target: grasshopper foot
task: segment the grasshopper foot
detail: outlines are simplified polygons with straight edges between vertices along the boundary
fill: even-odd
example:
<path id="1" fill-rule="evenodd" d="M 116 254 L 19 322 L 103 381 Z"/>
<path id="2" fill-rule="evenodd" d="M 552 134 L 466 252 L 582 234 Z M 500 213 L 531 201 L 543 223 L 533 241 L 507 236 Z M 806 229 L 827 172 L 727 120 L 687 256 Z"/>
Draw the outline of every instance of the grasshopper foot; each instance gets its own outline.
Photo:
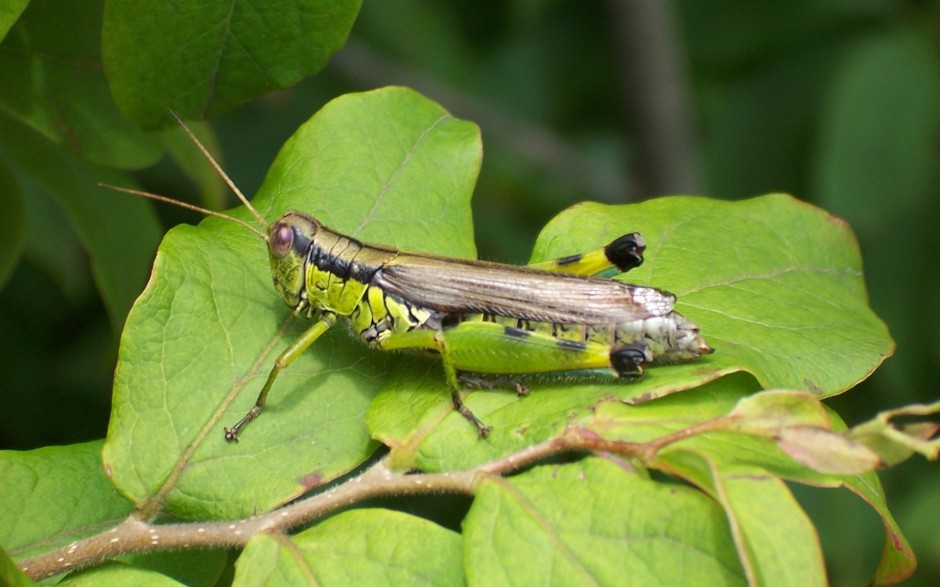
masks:
<path id="1" fill-rule="evenodd" d="M 230 428 L 225 428 L 225 441 L 237 443 L 238 441 L 238 432 L 247 424 L 256 418 L 263 411 L 261 406 L 256 405 L 241 419 L 234 425 Z"/>
<path id="2" fill-rule="evenodd" d="M 476 427 L 478 434 L 480 438 L 485 438 L 489 435 L 491 428 L 485 424 L 463 403 L 458 390 L 454 389 L 451 392 L 454 408 L 467 420 Z"/>

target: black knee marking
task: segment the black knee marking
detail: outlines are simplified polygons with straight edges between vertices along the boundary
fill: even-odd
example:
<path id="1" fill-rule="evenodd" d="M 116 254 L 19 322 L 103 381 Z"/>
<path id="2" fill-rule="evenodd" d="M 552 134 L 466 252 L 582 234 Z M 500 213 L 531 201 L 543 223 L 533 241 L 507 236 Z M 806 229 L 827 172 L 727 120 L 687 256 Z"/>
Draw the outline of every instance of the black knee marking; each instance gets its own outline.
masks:
<path id="1" fill-rule="evenodd" d="M 605 247 L 605 255 L 610 263 L 617 267 L 618 271 L 625 272 L 636 267 L 642 265 L 644 259 L 642 255 L 646 247 L 645 241 L 640 233 L 630 233 L 622 236 L 615 240 Z"/>
<path id="2" fill-rule="evenodd" d="M 641 343 L 636 343 L 617 347 L 611 350 L 610 355 L 610 360 L 613 367 L 621 377 L 638 376 L 643 373 L 643 366 L 648 364 L 653 360 L 650 352 L 646 345 Z"/>

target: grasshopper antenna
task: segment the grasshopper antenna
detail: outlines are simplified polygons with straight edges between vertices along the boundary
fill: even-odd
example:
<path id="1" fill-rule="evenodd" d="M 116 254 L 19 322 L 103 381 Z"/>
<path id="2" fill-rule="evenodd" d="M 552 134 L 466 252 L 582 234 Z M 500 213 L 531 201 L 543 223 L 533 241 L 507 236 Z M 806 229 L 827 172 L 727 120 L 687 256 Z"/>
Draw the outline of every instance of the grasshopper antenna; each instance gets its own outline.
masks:
<path id="1" fill-rule="evenodd" d="M 209 216 L 213 216 L 226 219 L 242 226 L 259 236 L 264 241 L 268 241 L 267 235 L 250 224 L 229 215 L 192 204 L 179 201 L 169 197 L 124 187 L 100 183 L 99 186 L 116 191 L 153 200 L 187 209 Z M 248 200 L 209 152 L 187 126 L 173 111 L 169 111 L 172 116 L 187 134 L 192 141 L 199 149 L 219 175 L 258 221 L 263 228 L 267 228 L 267 223 L 263 216 L 252 206 Z"/>
<path id="2" fill-rule="evenodd" d="M 179 201 L 169 197 L 133 189 L 102 183 L 98 183 L 100 187 L 165 203 L 197 212 L 209 216 L 213 216 L 226 219 L 242 226 L 259 236 L 264 241 L 268 241 L 268 236 L 250 224 L 232 216 L 185 202 Z"/>
<path id="3" fill-rule="evenodd" d="M 263 228 L 267 228 L 268 223 L 262 215 L 251 205 L 249 201 L 221 167 L 205 147 L 192 132 L 186 124 L 171 110 L 168 110 L 170 114 L 183 129 L 207 159 L 215 170 L 238 198 L 246 207 L 258 221 Z"/>

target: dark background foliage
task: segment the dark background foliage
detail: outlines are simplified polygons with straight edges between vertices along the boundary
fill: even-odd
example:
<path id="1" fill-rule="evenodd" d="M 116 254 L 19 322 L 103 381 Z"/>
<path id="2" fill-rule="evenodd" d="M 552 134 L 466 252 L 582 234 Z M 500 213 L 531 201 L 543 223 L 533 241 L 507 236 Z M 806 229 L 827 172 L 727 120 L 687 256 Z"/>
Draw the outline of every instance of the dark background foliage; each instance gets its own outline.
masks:
<path id="1" fill-rule="evenodd" d="M 393 2 L 366 1 L 347 45 L 321 74 L 290 89 L 265 96 L 215 120 L 226 169 L 247 194 L 256 190 L 283 140 L 325 102 L 341 93 L 393 84 L 409 85 L 482 128 L 486 154 L 474 206 L 479 250 L 482 257 L 524 263 L 539 228 L 558 211 L 580 200 L 623 202 L 682 192 L 732 200 L 781 190 L 817 204 L 850 223 L 859 237 L 873 309 L 888 323 L 898 351 L 864 384 L 829 402 L 850 424 L 872 416 L 877 410 L 936 399 L 940 365 L 936 333 L 940 325 L 940 291 L 936 260 L 940 253 L 938 140 L 940 127 L 940 3 L 933 1 L 841 0 L 746 3 L 717 0 L 576 2 L 571 0 L 451 2 L 404 0 Z M 0 412 L 0 448 L 24 449 L 104 437 L 107 428 L 111 380 L 121 322 L 109 318 L 97 292 L 78 236 L 52 199 L 28 198 L 30 223 L 23 258 L 0 294 L 0 370 L 4 377 L 3 408 Z M 854 586 L 867 580 L 879 556 L 882 536 L 878 518 L 861 503 L 827 492 L 795 488 L 823 536 L 834 583 Z M 940 477 L 935 466 L 916 459 L 881 475 L 893 510 L 921 561 L 911 585 L 940 582 L 940 536 L 936 522 L 940 504 Z M 154 191 L 181 196 L 194 190 L 166 160 L 140 176 Z M 168 224 L 193 218 L 174 210 L 160 210 Z"/>

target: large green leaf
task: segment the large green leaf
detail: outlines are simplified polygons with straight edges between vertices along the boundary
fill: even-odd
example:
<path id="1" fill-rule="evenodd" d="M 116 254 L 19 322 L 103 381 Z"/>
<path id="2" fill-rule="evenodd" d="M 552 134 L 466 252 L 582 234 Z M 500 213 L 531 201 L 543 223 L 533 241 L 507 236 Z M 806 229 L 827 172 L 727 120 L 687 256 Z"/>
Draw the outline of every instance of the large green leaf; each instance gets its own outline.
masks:
<path id="1" fill-rule="evenodd" d="M 13 175 L 6 166 L 0 163 L 0 290 L 18 261 L 26 240 L 25 221 L 26 215 L 22 192 Z"/>
<path id="2" fill-rule="evenodd" d="M 543 466 L 510 479 L 491 479 L 484 482 L 464 522 L 466 567 L 470 583 L 483 585 L 556 584 L 573 585 L 613 585 L 627 582 L 639 585 L 745 585 L 745 581 L 721 507 L 697 491 L 675 484 L 657 483 L 612 461 L 589 459 L 572 465 Z"/>
<path id="3" fill-rule="evenodd" d="M 892 352 L 893 345 L 886 328 L 868 306 L 858 249 L 848 226 L 818 209 L 784 195 L 772 195 L 739 202 L 683 197 L 663 198 L 635 205 L 613 206 L 583 203 L 559 215 L 544 230 L 535 248 L 534 261 L 563 256 L 597 247 L 628 231 L 639 230 L 647 239 L 646 263 L 620 279 L 669 290 L 678 296 L 677 310 L 698 323 L 716 353 L 682 365 L 652 366 L 638 383 L 611 385 L 538 382 L 527 397 L 519 399 L 511 393 L 476 392 L 469 395 L 466 403 L 494 429 L 486 443 L 472 443 L 473 428 L 451 410 L 439 366 L 404 367 L 391 378 L 370 411 L 370 426 L 375 436 L 392 447 L 398 466 L 437 469 L 475 465 L 561 433 L 566 426 L 589 416 L 599 403 L 612 399 L 634 403 L 693 388 L 735 371 L 746 370 L 765 388 L 803 389 L 823 398 L 844 391 L 866 377 Z"/>
<path id="4" fill-rule="evenodd" d="M 361 0 L 242 1 L 204 2 L 193 0 L 169 3 L 161 0 L 108 0 L 104 16 L 102 52 L 114 99 L 142 127 L 153 128 L 168 124 L 164 111 L 169 107 L 185 118 L 209 117 L 229 110 L 264 92 L 289 86 L 321 69 L 332 54 L 342 46 L 358 12 Z"/>
<path id="5" fill-rule="evenodd" d="M 808 391 L 822 398 L 843 392 L 867 377 L 894 349 L 885 325 L 869 307 L 858 245 L 847 223 L 819 209 L 785 195 L 770 195 L 737 202 L 688 197 L 666 198 L 628 206 L 580 205 L 555 218 L 542 233 L 533 256 L 544 259 L 608 240 L 628 230 L 640 230 L 647 240 L 649 262 L 627 275 L 631 282 L 653 285 L 678 295 L 677 310 L 694 320 L 716 352 L 707 362 L 748 370 L 766 388 L 777 387 Z"/>
<path id="6" fill-rule="evenodd" d="M 105 190 L 96 184 L 102 180 L 114 182 L 120 175 L 111 170 L 92 164 L 59 148 L 28 126 L 0 112 L 0 134 L 5 140 L 0 146 L 0 158 L 11 161 L 11 166 L 37 182 L 41 188 L 55 199 L 65 212 L 89 255 L 96 284 L 101 294 L 115 330 L 119 330 L 133 301 L 146 279 L 147 267 L 159 238 L 158 222 L 152 208 L 145 201 Z M 48 246 L 58 235 L 43 234 L 39 237 L 45 240 L 43 247 L 55 254 L 54 246 Z M 35 183 L 24 183 L 25 188 L 35 188 Z"/>
<path id="7" fill-rule="evenodd" d="M 121 344 L 116 375 L 112 418 L 103 456 L 117 487 L 150 515 L 163 509 L 184 518 L 234 517 L 266 510 L 354 468 L 376 448 L 364 426 L 364 416 L 385 371 L 379 356 L 355 345 L 341 328 L 323 338 L 280 376 L 262 417 L 245 430 L 236 446 L 223 441 L 223 425 L 232 425 L 251 405 L 276 356 L 306 325 L 297 319 L 283 338 L 276 335 L 289 310 L 273 291 L 264 243 L 241 227 L 212 217 L 197 227 L 181 226 L 171 232 L 160 247 L 150 282 L 130 314 Z M 477 127 L 455 119 L 438 106 L 408 90 L 394 88 L 336 99 L 319 112 L 284 145 L 254 203 L 267 219 L 294 208 L 313 214 L 334 228 L 362 238 L 417 249 L 440 250 L 453 255 L 474 256 L 469 200 L 481 160 Z M 232 214 L 252 221 L 244 209 Z"/>
<path id="8" fill-rule="evenodd" d="M 164 575 L 154 571 L 133 567 L 119 562 L 113 562 L 70 576 L 67 584 L 79 587 L 91 587 L 101 585 L 138 585 L 144 587 L 180 587 L 184 584 Z"/>
<path id="9" fill-rule="evenodd" d="M 113 102 L 102 70 L 100 33 L 103 4 L 102 0 L 33 0 L 3 41 L 0 53 L 0 107 L 18 120 L 32 127 L 65 149 L 81 155 L 85 159 L 121 168 L 140 168 L 154 163 L 161 153 L 159 141 L 132 124 Z M 13 137 L 0 136 L 5 144 Z"/>
<path id="10" fill-rule="evenodd" d="M 260 535 L 251 540 L 238 560 L 235 581 L 241 585 L 283 585 L 306 584 L 331 585 L 423 585 L 458 586 L 464 584 L 461 560 L 461 535 L 426 520 L 395 511 L 372 509 L 345 512 L 295 536 L 284 538 Z"/>
<path id="11" fill-rule="evenodd" d="M 132 511 L 132 505 L 118 495 L 104 474 L 100 454 L 102 443 L 97 441 L 88 443 L 63 447 L 48 447 L 26 452 L 0 451 L 0 474 L 3 490 L 0 494 L 0 542 L 14 558 L 21 560 L 92 535 L 116 525 Z"/>

